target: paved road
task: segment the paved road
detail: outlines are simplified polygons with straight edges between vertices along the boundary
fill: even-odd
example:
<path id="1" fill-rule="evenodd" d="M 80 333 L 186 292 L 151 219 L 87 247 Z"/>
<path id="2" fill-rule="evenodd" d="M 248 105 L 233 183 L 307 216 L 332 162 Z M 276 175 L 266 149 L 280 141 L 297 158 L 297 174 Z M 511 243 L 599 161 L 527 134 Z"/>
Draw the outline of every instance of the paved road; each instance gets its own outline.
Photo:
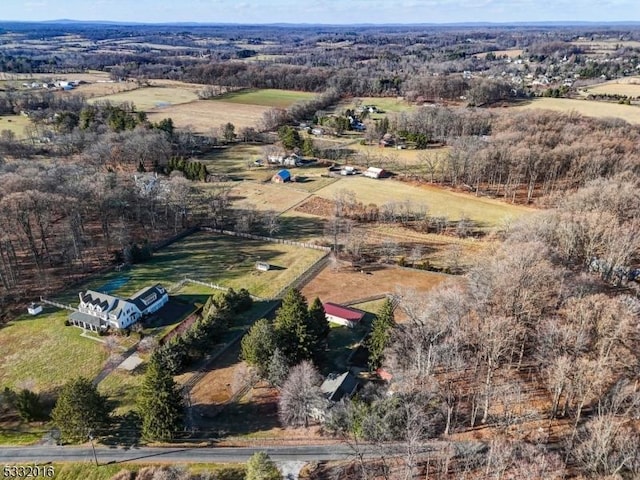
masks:
<path id="1" fill-rule="evenodd" d="M 131 448 L 108 448 L 102 447 L 96 448 L 96 455 L 100 464 L 135 461 L 148 462 L 176 462 L 193 463 L 244 462 L 257 451 L 266 451 L 274 461 L 307 461 L 338 460 L 350 458 L 353 452 L 347 445 L 324 445 L 322 446 L 278 447 L 254 448 L 243 447 L 191 448 L 153 448 L 149 447 Z M 51 446 L 47 447 L 0 447 L 0 464 L 11 463 L 27 464 L 53 462 L 82 462 L 94 460 L 93 453 L 91 447 L 72 447 Z"/>

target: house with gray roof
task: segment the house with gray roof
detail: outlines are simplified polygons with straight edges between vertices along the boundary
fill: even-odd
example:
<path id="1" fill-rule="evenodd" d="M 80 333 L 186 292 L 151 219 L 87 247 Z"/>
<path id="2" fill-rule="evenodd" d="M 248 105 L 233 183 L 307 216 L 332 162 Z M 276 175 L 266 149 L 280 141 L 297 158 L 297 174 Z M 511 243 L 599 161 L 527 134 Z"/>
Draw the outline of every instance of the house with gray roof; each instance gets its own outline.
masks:
<path id="1" fill-rule="evenodd" d="M 91 290 L 79 293 L 80 302 L 77 311 L 70 315 L 69 322 L 82 328 L 95 331 L 103 331 L 109 328 L 124 329 L 129 327 L 145 316 L 158 310 L 168 302 L 168 292 L 159 284 L 150 287 L 146 287 L 136 293 L 130 298 L 124 299 L 108 294 Z"/>

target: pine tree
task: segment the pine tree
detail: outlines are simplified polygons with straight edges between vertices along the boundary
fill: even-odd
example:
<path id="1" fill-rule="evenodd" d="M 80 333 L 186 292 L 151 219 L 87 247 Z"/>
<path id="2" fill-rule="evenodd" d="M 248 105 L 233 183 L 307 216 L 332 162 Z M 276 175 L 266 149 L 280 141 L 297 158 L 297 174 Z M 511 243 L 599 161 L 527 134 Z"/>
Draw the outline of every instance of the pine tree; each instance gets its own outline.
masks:
<path id="1" fill-rule="evenodd" d="M 286 358 L 283 354 L 280 349 L 276 347 L 269 361 L 267 369 L 267 379 L 273 386 L 278 387 L 282 386 L 288 375 L 289 371 L 289 366 Z"/>
<path id="2" fill-rule="evenodd" d="M 275 464 L 265 452 L 257 452 L 248 460 L 245 480 L 280 480 L 282 477 Z"/>
<path id="3" fill-rule="evenodd" d="M 80 377 L 70 381 L 63 386 L 51 415 L 53 422 L 60 430 L 63 440 L 74 442 L 86 440 L 89 434 L 99 435 L 101 430 L 107 426 L 111 409 L 105 397 L 100 394 L 90 380 Z"/>
<path id="4" fill-rule="evenodd" d="M 384 350 L 388 344 L 391 336 L 391 331 L 395 324 L 394 317 L 394 308 L 391 300 L 386 299 L 373 322 L 371 333 L 368 340 L 369 358 L 369 366 L 371 370 L 375 370 L 381 366 L 383 357 Z"/>
<path id="5" fill-rule="evenodd" d="M 318 361 L 322 360 L 327 347 L 327 340 L 330 330 L 330 326 L 325 313 L 324 308 L 319 298 L 316 297 L 308 310 L 307 325 L 307 329 L 309 333 L 311 342 L 312 354 L 317 363 Z"/>
<path id="6" fill-rule="evenodd" d="M 303 360 L 311 358 L 313 350 L 313 342 L 312 337 L 308 330 L 308 309 L 306 300 L 299 290 L 292 288 L 286 292 L 281 305 L 276 314 L 276 318 L 274 323 L 278 347 L 280 348 L 287 359 L 289 364 L 296 364 Z"/>
<path id="7" fill-rule="evenodd" d="M 146 440 L 157 441 L 164 441 L 171 440 L 181 428 L 184 404 L 180 391 L 175 381 L 166 369 L 162 368 L 158 362 L 150 361 L 139 393 L 137 407 L 142 420 L 142 435 Z"/>
<path id="8" fill-rule="evenodd" d="M 248 364 L 257 368 L 259 373 L 263 377 L 267 375 L 268 365 L 276 347 L 275 333 L 272 324 L 266 319 L 260 319 L 254 324 L 246 335 L 242 338 L 241 345 L 242 357 Z"/>

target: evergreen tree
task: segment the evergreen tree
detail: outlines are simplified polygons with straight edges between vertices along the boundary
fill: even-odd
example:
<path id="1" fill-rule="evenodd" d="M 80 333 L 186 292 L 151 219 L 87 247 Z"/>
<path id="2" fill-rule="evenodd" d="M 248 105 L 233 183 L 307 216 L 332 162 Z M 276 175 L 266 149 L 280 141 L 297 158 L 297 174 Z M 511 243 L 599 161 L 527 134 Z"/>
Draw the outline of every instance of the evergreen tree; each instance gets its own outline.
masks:
<path id="1" fill-rule="evenodd" d="M 257 452 L 247 461 L 247 466 L 245 480 L 280 480 L 282 477 L 275 464 L 265 452 Z"/>
<path id="2" fill-rule="evenodd" d="M 330 326 L 320 299 L 316 297 L 308 310 L 307 325 L 307 330 L 310 336 L 312 354 L 317 364 L 317 362 L 322 360 L 327 347 L 327 340 L 330 330 Z"/>
<path id="3" fill-rule="evenodd" d="M 66 383 L 62 388 L 51 416 L 54 423 L 60 430 L 63 440 L 75 442 L 86 440 L 90 432 L 94 435 L 99 434 L 102 429 L 107 426 L 109 420 L 110 408 L 105 397 L 100 394 L 90 380 L 80 377 Z"/>
<path id="4" fill-rule="evenodd" d="M 275 334 L 272 324 L 266 319 L 260 319 L 254 324 L 246 335 L 242 338 L 241 345 L 242 357 L 248 364 L 257 368 L 261 376 L 266 376 L 270 360 L 276 347 L 275 338 Z"/>
<path id="5" fill-rule="evenodd" d="M 302 151 L 305 156 L 313 157 L 316 153 L 314 143 L 311 137 L 307 136 L 306 138 L 305 136 L 302 146 Z"/>
<path id="6" fill-rule="evenodd" d="M 36 420 L 42 417 L 42 406 L 39 394 L 38 394 L 27 389 L 23 389 L 15 395 L 15 405 L 21 418 L 27 422 Z"/>
<path id="7" fill-rule="evenodd" d="M 267 379 L 273 386 L 278 387 L 282 386 L 288 375 L 289 371 L 289 366 L 286 358 L 279 348 L 276 347 L 269 361 L 267 369 Z"/>
<path id="8" fill-rule="evenodd" d="M 277 312 L 274 324 L 278 346 L 286 357 L 289 364 L 296 364 L 303 360 L 311 358 L 313 350 L 313 340 L 308 328 L 308 309 L 306 300 L 299 290 L 291 288 L 287 291 Z"/>
<path id="9" fill-rule="evenodd" d="M 388 344 L 391 336 L 391 331 L 395 324 L 394 317 L 394 308 L 391 300 L 387 298 L 381 307 L 377 315 L 372 324 L 372 329 L 368 340 L 369 358 L 369 366 L 371 370 L 375 370 L 381 366 L 383 357 L 384 350 Z"/>
<path id="10" fill-rule="evenodd" d="M 168 371 L 155 361 L 150 361 L 139 393 L 137 406 L 142 422 L 142 436 L 147 440 L 164 441 L 171 440 L 181 428 L 183 413 L 183 400 L 178 386 Z"/>

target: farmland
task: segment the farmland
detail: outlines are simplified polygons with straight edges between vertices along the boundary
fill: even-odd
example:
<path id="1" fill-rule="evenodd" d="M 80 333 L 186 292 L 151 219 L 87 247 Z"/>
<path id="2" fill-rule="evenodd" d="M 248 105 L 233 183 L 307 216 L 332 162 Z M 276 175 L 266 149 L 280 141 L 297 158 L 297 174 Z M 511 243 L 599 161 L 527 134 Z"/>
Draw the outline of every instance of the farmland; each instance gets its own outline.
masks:
<path id="1" fill-rule="evenodd" d="M 408 200 L 415 204 L 422 203 L 426 204 L 431 215 L 446 216 L 451 220 L 458 220 L 464 216 L 469 218 L 482 228 L 492 228 L 502 225 L 505 220 L 519 217 L 533 211 L 526 207 L 508 204 L 495 200 L 452 191 L 432 186 L 416 186 L 389 179 L 381 180 L 374 180 L 360 176 L 354 176 L 331 184 L 317 191 L 318 196 L 331 200 L 337 192 L 344 189 L 354 192 L 358 200 L 365 204 L 374 203 L 380 205 L 388 201 L 403 201 Z"/>
<path id="2" fill-rule="evenodd" d="M 31 124 L 29 118 L 21 115 L 4 115 L 0 117 L 0 131 L 7 130 L 15 134 L 16 138 L 22 139 L 26 137 L 26 127 Z"/>
<path id="3" fill-rule="evenodd" d="M 255 105 L 269 107 L 285 108 L 295 103 L 310 100 L 314 97 L 313 93 L 288 90 L 266 89 L 245 89 L 228 93 L 214 99 L 216 101 L 244 105 Z"/>
<path id="4" fill-rule="evenodd" d="M 627 96 L 633 98 L 640 97 L 640 77 L 636 76 L 632 77 L 625 77 L 582 89 L 581 92 L 586 95 L 590 94 L 599 95 L 616 95 Z"/>
<path id="5" fill-rule="evenodd" d="M 127 102 L 133 103 L 139 111 L 146 111 L 176 105 L 193 102 L 198 99 L 196 94 L 186 89 L 174 87 L 147 87 L 102 97 L 95 97 L 89 101 L 93 103 L 107 100 L 115 104 Z"/>
<path id="6" fill-rule="evenodd" d="M 632 105 L 622 105 L 615 103 L 601 102 L 585 100 L 558 98 L 536 98 L 527 103 L 512 108 L 516 110 L 545 109 L 563 113 L 574 112 L 590 117 L 603 118 L 610 118 L 615 117 L 623 119 L 632 124 L 640 124 L 640 107 Z"/>
<path id="7" fill-rule="evenodd" d="M 177 128 L 186 128 L 191 127 L 196 133 L 209 134 L 215 129 L 228 122 L 232 123 L 237 129 L 245 127 L 256 127 L 265 111 L 270 107 L 234 103 L 217 100 L 199 100 L 179 105 L 173 105 L 150 111 L 148 117 L 150 121 L 158 121 L 164 118 L 170 117 Z"/>

